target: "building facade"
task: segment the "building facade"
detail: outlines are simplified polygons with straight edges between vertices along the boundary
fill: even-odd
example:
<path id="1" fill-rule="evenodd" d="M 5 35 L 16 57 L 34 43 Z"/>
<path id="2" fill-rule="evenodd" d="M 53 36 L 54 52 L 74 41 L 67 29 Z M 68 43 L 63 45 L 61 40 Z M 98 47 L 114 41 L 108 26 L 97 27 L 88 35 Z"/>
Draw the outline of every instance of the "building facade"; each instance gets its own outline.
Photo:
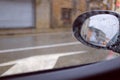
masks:
<path id="1" fill-rule="evenodd" d="M 97 6 L 93 6 L 93 3 L 97 0 L 0 0 L 0 34 L 11 34 L 28 33 L 34 33 L 48 31 L 51 29 L 56 28 L 54 29 L 61 28 L 71 28 L 73 23 L 73 22 L 77 16 L 84 12 L 88 10 L 88 6 L 91 7 L 91 11 L 93 8 Z M 111 1 L 113 0 L 108 0 Z M 88 3 L 89 1 L 89 5 Z"/>
<path id="2" fill-rule="evenodd" d="M 113 6 L 114 0 L 86 0 L 87 2 L 87 8 L 88 12 L 90 10 L 112 10 Z"/>

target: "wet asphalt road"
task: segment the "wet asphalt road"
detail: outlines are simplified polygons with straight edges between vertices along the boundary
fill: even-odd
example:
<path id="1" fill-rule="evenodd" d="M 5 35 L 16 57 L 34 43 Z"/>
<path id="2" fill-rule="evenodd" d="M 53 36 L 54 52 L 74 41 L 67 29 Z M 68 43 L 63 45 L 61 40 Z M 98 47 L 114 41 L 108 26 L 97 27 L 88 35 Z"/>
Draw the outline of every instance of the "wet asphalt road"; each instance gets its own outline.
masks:
<path id="1" fill-rule="evenodd" d="M 14 74 L 30 72 L 41 70 L 42 70 L 65 67 L 77 65 L 89 63 L 103 61 L 105 61 L 107 57 L 108 56 L 110 55 L 110 51 L 104 50 L 100 50 L 91 48 L 83 45 L 74 38 L 71 31 L 67 32 L 63 32 L 49 33 L 43 33 L 30 35 L 18 36 L 12 36 L 0 37 L 0 75 L 2 76 Z"/>

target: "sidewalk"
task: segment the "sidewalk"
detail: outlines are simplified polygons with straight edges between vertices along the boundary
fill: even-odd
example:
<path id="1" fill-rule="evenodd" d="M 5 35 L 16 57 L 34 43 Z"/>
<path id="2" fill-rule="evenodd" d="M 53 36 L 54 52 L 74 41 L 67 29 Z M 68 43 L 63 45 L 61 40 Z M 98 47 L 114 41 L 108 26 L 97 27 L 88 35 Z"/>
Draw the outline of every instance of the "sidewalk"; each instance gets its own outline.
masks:
<path id="1" fill-rule="evenodd" d="M 8 36 L 13 36 L 26 35 L 30 35 L 42 33 L 47 33 L 60 32 L 72 31 L 72 27 L 68 27 L 64 28 L 55 28 L 41 29 L 5 29 L 7 30 L 3 29 L 0 29 L 0 37 L 2 37 L 5 36 L 3 37 Z"/>

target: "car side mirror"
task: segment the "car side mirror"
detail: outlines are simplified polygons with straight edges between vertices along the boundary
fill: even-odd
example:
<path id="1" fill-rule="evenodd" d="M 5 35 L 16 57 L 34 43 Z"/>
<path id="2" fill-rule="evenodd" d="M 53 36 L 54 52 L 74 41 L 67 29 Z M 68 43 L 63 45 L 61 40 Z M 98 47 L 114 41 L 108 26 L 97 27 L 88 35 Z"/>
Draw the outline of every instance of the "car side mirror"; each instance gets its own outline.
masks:
<path id="1" fill-rule="evenodd" d="M 91 47 L 102 49 L 106 49 L 113 50 L 115 52 L 116 52 L 120 53 L 120 42 L 119 38 L 120 32 L 120 15 L 118 13 L 110 11 L 104 10 L 106 11 L 101 10 L 97 10 L 95 11 L 87 12 L 82 14 L 79 16 L 78 16 L 73 25 L 73 31 L 74 35 L 77 39 L 78 40 L 84 44 Z"/>

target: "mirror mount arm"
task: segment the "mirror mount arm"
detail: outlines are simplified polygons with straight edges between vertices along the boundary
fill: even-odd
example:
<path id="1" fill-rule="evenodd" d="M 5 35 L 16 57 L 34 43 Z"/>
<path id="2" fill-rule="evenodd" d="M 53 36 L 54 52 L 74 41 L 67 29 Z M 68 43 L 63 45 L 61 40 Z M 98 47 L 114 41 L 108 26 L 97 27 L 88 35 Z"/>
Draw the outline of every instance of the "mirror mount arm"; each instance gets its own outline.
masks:
<path id="1" fill-rule="evenodd" d="M 120 34 L 115 35 L 118 37 L 113 37 L 114 40 L 117 40 L 115 41 L 110 41 L 107 46 L 107 49 L 111 50 L 120 54 Z M 116 38 L 117 39 L 115 39 L 115 38 Z M 113 44 L 113 42 L 114 42 L 114 43 Z"/>

